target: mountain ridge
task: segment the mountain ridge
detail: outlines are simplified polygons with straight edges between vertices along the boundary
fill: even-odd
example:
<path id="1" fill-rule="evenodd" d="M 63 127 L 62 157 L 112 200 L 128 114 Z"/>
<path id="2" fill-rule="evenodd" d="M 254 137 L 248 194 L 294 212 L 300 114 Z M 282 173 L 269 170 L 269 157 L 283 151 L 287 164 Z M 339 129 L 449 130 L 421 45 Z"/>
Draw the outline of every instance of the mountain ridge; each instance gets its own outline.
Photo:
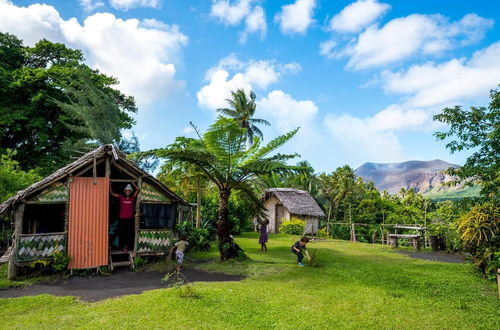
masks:
<path id="1" fill-rule="evenodd" d="M 355 170 L 355 174 L 361 177 L 366 181 L 373 181 L 376 187 L 380 190 L 385 190 L 392 194 L 399 192 L 401 188 L 409 189 L 413 189 L 417 192 L 425 194 L 434 194 L 446 191 L 454 191 L 462 189 L 463 185 L 451 186 L 445 184 L 455 179 L 451 176 L 444 173 L 444 170 L 451 168 L 457 168 L 461 166 L 438 159 L 434 159 L 429 161 L 413 160 L 397 163 L 382 163 L 368 162 L 363 164 Z"/>

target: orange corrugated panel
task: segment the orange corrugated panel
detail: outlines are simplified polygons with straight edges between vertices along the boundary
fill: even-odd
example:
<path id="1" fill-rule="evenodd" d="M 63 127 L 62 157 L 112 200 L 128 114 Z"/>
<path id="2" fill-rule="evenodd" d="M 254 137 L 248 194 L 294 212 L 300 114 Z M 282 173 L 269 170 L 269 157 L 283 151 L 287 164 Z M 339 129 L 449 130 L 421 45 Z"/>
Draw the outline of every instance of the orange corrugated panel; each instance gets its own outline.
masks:
<path id="1" fill-rule="evenodd" d="M 109 178 L 96 178 L 96 185 L 93 177 L 73 177 L 70 186 L 69 224 L 68 233 L 68 252 L 70 259 L 69 269 L 97 267 L 108 264 L 108 227 L 109 205 Z"/>

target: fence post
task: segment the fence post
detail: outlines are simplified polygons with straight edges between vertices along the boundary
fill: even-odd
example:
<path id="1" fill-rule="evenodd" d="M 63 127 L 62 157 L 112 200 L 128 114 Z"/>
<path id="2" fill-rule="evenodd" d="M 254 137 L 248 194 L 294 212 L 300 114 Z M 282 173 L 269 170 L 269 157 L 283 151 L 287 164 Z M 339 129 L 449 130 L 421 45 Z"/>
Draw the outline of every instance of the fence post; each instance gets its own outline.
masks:
<path id="1" fill-rule="evenodd" d="M 500 297 L 500 269 L 498 269 L 497 272 L 497 279 L 498 293 L 499 299 Z"/>

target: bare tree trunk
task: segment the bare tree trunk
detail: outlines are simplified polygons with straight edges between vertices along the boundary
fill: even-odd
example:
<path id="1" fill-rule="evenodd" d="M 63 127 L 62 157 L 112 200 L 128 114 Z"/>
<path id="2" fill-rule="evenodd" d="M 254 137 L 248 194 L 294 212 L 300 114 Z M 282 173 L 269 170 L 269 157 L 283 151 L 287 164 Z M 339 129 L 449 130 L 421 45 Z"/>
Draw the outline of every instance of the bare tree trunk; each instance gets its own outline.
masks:
<path id="1" fill-rule="evenodd" d="M 219 220 L 218 227 L 218 236 L 219 242 L 220 260 L 223 261 L 233 259 L 239 256 L 243 255 L 243 251 L 235 242 L 230 235 L 229 220 L 229 199 L 231 191 L 228 189 L 221 189 L 219 192 L 219 203 L 218 216 Z"/>
<path id="2" fill-rule="evenodd" d="M 201 177 L 197 176 L 197 199 L 196 218 L 196 228 L 200 228 L 201 222 L 201 195 L 200 178 Z"/>

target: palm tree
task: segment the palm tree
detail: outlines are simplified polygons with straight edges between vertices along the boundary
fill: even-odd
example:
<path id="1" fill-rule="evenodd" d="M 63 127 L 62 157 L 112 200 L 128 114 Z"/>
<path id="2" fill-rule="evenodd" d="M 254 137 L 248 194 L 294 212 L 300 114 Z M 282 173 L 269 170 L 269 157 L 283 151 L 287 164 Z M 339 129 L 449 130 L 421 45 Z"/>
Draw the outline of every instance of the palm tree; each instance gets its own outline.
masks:
<path id="1" fill-rule="evenodd" d="M 229 104 L 229 108 L 220 108 L 216 110 L 229 118 L 236 120 L 240 127 L 246 129 L 247 144 L 250 145 L 253 143 L 253 137 L 255 135 L 262 139 L 263 135 L 260 129 L 255 124 L 262 124 L 270 127 L 270 123 L 266 120 L 262 119 L 253 118 L 256 108 L 255 100 L 256 96 L 252 90 L 250 93 L 250 99 L 248 99 L 247 95 L 243 89 L 239 89 L 231 92 L 231 98 L 226 100 Z"/>
<path id="2" fill-rule="evenodd" d="M 177 142 L 164 149 L 158 149 L 154 152 L 159 157 L 166 158 L 171 161 L 195 165 L 216 185 L 219 191 L 218 224 L 218 233 L 220 257 L 222 261 L 231 259 L 242 255 L 243 251 L 234 241 L 230 235 L 229 220 L 229 197 L 233 191 L 240 191 L 250 198 L 258 207 L 263 207 L 251 186 L 251 181 L 260 175 L 289 170 L 294 167 L 286 165 L 285 161 L 296 156 L 279 154 L 268 156 L 272 152 L 292 138 L 297 132 L 298 128 L 273 140 L 261 148 L 259 137 L 254 137 L 252 146 L 247 147 L 247 130 L 240 127 L 236 121 L 230 118 L 219 117 L 199 139 L 178 138 Z"/>

